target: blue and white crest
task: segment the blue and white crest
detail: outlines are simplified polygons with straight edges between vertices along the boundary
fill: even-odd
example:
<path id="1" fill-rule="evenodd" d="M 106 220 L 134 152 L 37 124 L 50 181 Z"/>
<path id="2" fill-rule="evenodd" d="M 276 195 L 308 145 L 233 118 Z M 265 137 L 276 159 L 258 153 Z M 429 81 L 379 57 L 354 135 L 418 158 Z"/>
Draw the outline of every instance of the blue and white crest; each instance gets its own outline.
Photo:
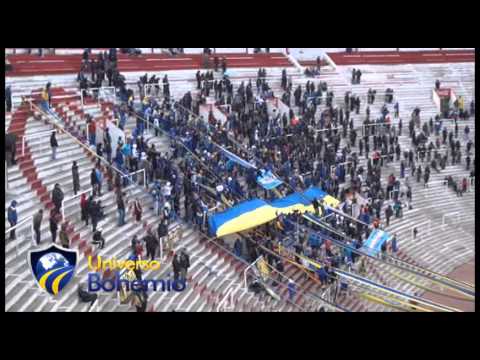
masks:
<path id="1" fill-rule="evenodd" d="M 46 248 L 38 250 L 31 250 L 28 255 L 29 266 L 38 285 L 52 295 L 57 295 L 70 281 L 74 277 L 75 269 L 77 264 L 78 254 L 76 250 L 72 250 L 59 247 L 55 244 L 51 244 Z"/>

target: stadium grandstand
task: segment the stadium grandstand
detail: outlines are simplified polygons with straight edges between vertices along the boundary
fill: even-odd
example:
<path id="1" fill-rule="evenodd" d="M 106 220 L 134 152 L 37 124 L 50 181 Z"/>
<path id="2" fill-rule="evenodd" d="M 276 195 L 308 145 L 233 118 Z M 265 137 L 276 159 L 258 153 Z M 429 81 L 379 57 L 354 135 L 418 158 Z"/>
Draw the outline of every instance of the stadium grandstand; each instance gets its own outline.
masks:
<path id="1" fill-rule="evenodd" d="M 5 54 L 5 312 L 475 312 L 475 48 L 7 48 Z"/>

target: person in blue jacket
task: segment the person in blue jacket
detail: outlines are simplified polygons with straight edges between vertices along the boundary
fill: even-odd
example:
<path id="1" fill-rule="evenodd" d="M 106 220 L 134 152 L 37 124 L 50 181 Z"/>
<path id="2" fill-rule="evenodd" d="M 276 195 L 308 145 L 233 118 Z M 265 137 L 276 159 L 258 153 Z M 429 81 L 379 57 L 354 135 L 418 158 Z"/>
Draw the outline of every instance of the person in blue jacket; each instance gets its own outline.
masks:
<path id="1" fill-rule="evenodd" d="M 234 245 L 234 252 L 237 257 L 241 257 L 242 255 L 242 243 L 239 237 L 235 242 Z"/>
<path id="2" fill-rule="evenodd" d="M 17 203 L 16 200 L 13 200 L 10 205 L 8 209 L 8 220 L 12 228 L 13 227 L 17 224 L 18 217 L 17 219 L 17 214 L 16 207 Z M 14 229 L 10 231 L 10 240 L 14 240 L 16 239 L 15 230 L 16 229 Z"/>
<path id="3" fill-rule="evenodd" d="M 393 254 L 396 254 L 398 250 L 397 243 L 397 234 L 395 234 L 392 239 L 391 242 L 391 250 Z"/>
<path id="4" fill-rule="evenodd" d="M 289 278 L 288 285 L 289 301 L 293 301 L 294 297 L 295 297 L 296 293 L 295 283 L 290 279 Z"/>
<path id="5" fill-rule="evenodd" d="M 115 162 L 118 168 L 119 168 L 123 167 L 123 163 L 124 161 L 122 152 L 120 147 L 118 147 L 116 153 L 115 158 Z"/>

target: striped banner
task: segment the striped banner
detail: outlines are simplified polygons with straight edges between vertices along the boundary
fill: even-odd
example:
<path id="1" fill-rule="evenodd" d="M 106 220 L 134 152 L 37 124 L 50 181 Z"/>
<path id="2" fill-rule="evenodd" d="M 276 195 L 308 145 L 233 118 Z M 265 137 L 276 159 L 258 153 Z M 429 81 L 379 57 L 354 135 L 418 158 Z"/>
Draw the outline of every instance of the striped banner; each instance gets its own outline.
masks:
<path id="1" fill-rule="evenodd" d="M 376 229 L 370 235 L 370 236 L 362 248 L 362 250 L 366 252 L 372 256 L 376 256 L 381 250 L 382 245 L 387 242 L 390 238 L 389 234 L 383 231 Z"/>

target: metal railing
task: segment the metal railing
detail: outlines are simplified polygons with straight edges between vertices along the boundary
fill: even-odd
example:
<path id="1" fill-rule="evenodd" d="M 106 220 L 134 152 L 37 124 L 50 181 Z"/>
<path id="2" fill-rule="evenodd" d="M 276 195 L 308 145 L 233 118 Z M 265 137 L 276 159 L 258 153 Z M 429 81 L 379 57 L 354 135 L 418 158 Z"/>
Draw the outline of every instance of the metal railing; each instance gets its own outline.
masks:
<path id="1" fill-rule="evenodd" d="M 34 236 L 33 219 L 33 215 L 31 215 L 15 225 L 16 226 L 11 227 L 5 231 L 5 235 L 9 233 L 10 231 L 15 230 L 22 226 L 29 221 L 31 221 L 31 225 L 30 223 L 32 234 L 32 243 L 34 240 Z M 16 259 L 18 256 L 18 245 L 19 239 L 15 239 Z"/>
<path id="2" fill-rule="evenodd" d="M 131 183 L 134 183 L 133 176 L 139 173 L 143 173 L 143 185 L 146 189 L 147 188 L 146 175 L 146 171 L 145 169 L 141 169 L 136 171 L 128 174 L 124 175 L 121 176 L 122 179 L 126 177 L 128 178 Z"/>
<path id="3" fill-rule="evenodd" d="M 65 206 L 64 206 L 67 201 L 70 201 L 82 196 L 84 194 L 89 193 L 93 193 L 93 188 L 91 188 L 89 189 L 84 191 L 67 199 L 62 200 L 62 219 L 65 220 Z"/>
<path id="4" fill-rule="evenodd" d="M 84 102 L 85 98 L 84 96 L 84 92 L 89 93 L 91 94 L 93 98 L 97 101 L 97 105 L 100 105 L 102 97 L 103 98 L 107 98 L 105 99 L 111 98 L 114 103 L 116 100 L 117 89 L 114 87 L 101 87 L 99 88 L 95 88 L 81 89 L 80 91 L 80 95 L 82 110 L 83 110 L 85 105 Z M 107 90 L 108 91 L 112 92 L 109 94 L 107 94 Z"/>
<path id="5" fill-rule="evenodd" d="M 442 221 L 442 226 L 448 225 L 446 224 L 446 220 L 449 216 L 450 217 L 456 216 L 457 220 L 457 222 L 460 222 L 460 212 L 451 212 L 453 213 L 448 213 L 444 215 L 443 214 Z"/>
<path id="6" fill-rule="evenodd" d="M 55 114 L 51 112 L 46 112 L 42 109 L 40 109 L 37 105 L 33 103 L 33 99 L 26 99 L 30 104 L 31 110 L 39 112 L 41 115 L 45 116 L 54 127 L 58 129 L 59 133 L 64 133 L 70 137 L 75 142 L 93 156 L 98 159 L 102 162 L 106 164 L 122 176 L 128 175 L 120 170 L 112 164 L 109 163 L 108 160 L 100 156 L 88 146 L 86 145 L 76 137 L 69 132 L 62 126 L 59 124 L 58 120 L 62 120 Z M 52 116 L 55 120 L 51 121 Z"/>

